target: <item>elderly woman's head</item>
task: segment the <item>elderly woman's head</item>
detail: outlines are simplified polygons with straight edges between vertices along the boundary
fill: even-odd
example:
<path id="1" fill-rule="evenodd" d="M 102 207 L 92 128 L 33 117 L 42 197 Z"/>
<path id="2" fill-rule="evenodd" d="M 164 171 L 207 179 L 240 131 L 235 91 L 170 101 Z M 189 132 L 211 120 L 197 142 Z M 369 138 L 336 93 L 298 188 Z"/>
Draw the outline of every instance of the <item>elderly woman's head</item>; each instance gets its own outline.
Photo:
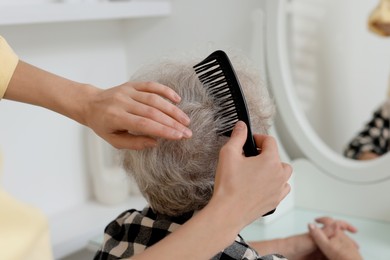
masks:
<path id="1" fill-rule="evenodd" d="M 223 128 L 222 121 L 216 112 L 218 108 L 206 89 L 198 79 L 192 67 L 199 61 L 192 61 L 167 60 L 140 70 L 131 80 L 136 81 L 154 81 L 168 86 L 177 92 L 182 99 L 178 107 L 184 111 L 191 119 L 190 128 L 193 133 L 193 138 L 175 141 L 160 139 L 157 147 L 139 151 L 128 150 L 122 151 L 124 168 L 136 181 L 140 190 L 154 211 L 163 214 L 174 216 L 203 208 L 209 201 L 213 192 L 214 177 L 220 148 L 226 143 L 227 137 L 217 135 L 218 129 Z M 274 109 L 267 90 L 255 69 L 249 67 L 242 62 L 239 63 L 232 61 L 244 92 L 250 115 L 253 132 L 265 134 L 269 126 L 271 117 Z"/>

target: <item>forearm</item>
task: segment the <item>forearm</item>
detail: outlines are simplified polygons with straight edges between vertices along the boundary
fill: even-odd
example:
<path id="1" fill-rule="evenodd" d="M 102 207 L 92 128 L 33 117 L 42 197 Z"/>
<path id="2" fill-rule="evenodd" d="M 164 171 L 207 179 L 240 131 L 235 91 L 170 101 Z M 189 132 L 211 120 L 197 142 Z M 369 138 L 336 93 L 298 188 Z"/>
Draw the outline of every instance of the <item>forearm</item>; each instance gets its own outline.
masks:
<path id="1" fill-rule="evenodd" d="M 82 124 L 86 124 L 84 116 L 85 105 L 90 94 L 99 91 L 98 89 L 92 86 L 72 81 L 48 72 L 21 61 L 20 60 L 10 81 L 7 89 L 3 98 L 7 99 L 44 107 L 64 115 Z"/>
<path id="2" fill-rule="evenodd" d="M 262 255 L 265 255 L 277 253 L 282 255 L 291 260 L 296 259 L 302 259 L 306 256 L 314 252 L 317 248 L 315 244 L 311 238 L 308 234 L 302 234 L 298 235 L 292 236 L 285 238 L 271 240 L 251 242 L 252 247 Z"/>
<path id="3" fill-rule="evenodd" d="M 242 227 L 234 220 L 235 218 L 225 213 L 230 211 L 222 205 L 218 205 L 210 206 L 210 204 L 202 210 L 177 230 L 161 241 L 148 249 L 141 254 L 130 258 L 135 260 L 150 259 L 184 259 L 189 260 L 194 259 L 209 259 L 228 246 L 232 243 Z"/>

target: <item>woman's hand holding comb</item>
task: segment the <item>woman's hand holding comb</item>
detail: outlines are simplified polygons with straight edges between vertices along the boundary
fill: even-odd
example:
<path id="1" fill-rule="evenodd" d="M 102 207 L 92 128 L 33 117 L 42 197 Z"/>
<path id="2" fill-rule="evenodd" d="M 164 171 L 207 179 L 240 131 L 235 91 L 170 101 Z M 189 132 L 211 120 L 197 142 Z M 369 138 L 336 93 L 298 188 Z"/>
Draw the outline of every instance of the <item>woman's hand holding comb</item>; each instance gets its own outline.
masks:
<path id="1" fill-rule="evenodd" d="M 245 157 L 242 148 L 245 142 L 247 129 L 245 123 L 240 121 L 236 125 L 230 139 L 220 151 L 220 156 L 216 174 L 214 195 L 209 204 L 217 202 L 221 204 L 226 205 L 226 209 L 233 222 L 240 223 L 242 228 L 268 212 L 274 209 L 285 197 L 289 192 L 291 188 L 288 181 L 292 173 L 292 169 L 290 165 L 280 161 L 277 145 L 275 140 L 272 136 L 258 135 L 254 135 L 256 145 L 263 151 L 259 155 L 252 157 Z"/>

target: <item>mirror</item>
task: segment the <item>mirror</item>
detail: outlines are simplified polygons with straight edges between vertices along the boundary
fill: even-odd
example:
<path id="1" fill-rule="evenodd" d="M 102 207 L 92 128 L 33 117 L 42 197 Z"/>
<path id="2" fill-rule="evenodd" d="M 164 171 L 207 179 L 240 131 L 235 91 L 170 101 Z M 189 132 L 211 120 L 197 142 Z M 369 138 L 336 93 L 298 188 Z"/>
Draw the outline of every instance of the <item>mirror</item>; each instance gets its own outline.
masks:
<path id="1" fill-rule="evenodd" d="M 276 128 L 287 132 L 288 138 L 284 137 L 284 141 L 292 143 L 303 155 L 325 173 L 333 178 L 350 183 L 361 184 L 375 184 L 390 179 L 390 173 L 389 169 L 390 161 L 388 154 L 377 159 L 363 162 L 344 158 L 338 150 L 333 148 L 327 137 L 321 136 L 321 131 L 317 131 L 315 127 L 316 123 L 310 121 L 310 116 L 306 116 L 304 112 L 305 108 L 299 100 L 299 92 L 293 80 L 290 56 L 292 38 L 288 29 L 291 24 L 292 15 L 300 9 L 291 1 L 281 0 L 266 1 L 266 35 L 267 73 L 271 89 L 277 105 L 279 117 L 283 125 Z M 326 26 L 329 34 L 334 28 L 345 27 L 337 37 L 324 36 L 332 38 L 327 40 L 329 45 L 333 44 L 335 53 L 331 55 L 326 53 L 321 53 L 321 55 L 329 58 L 339 53 L 347 56 L 337 63 L 329 63 L 336 76 L 324 81 L 319 76 L 318 81 L 328 85 L 319 87 L 333 90 L 336 94 L 329 92 L 333 95 L 326 99 L 323 93 L 318 94 L 318 98 L 327 101 L 330 112 L 335 118 L 333 122 L 323 116 L 316 118 L 318 122 L 322 121 L 329 127 L 334 128 L 332 138 L 334 144 L 345 145 L 362 126 L 369 116 L 371 112 L 385 97 L 387 85 L 387 77 L 381 82 L 374 84 L 382 87 L 367 87 L 363 90 L 358 90 L 356 85 L 371 86 L 370 82 L 357 82 L 349 83 L 357 72 L 363 70 L 358 67 L 368 59 L 369 53 L 364 53 L 358 47 L 354 47 L 359 39 L 346 40 L 351 28 L 356 28 L 367 34 L 366 38 L 380 44 L 385 41 L 365 31 L 369 13 L 374 6 L 367 7 L 367 12 L 361 17 L 361 24 L 351 26 L 349 22 L 343 25 L 327 13 L 333 8 L 337 14 L 342 15 L 356 10 L 350 6 L 364 4 L 355 2 L 344 0 L 340 10 L 336 11 L 338 1 L 318 1 L 313 2 L 324 4 L 325 11 L 321 15 L 316 13 L 312 16 L 318 17 L 319 21 L 327 22 L 331 24 Z M 372 98 L 371 104 L 360 113 L 351 109 L 348 114 L 340 115 L 347 112 L 352 105 L 347 102 L 356 102 L 362 105 L 368 97 Z M 340 135 L 341 123 L 347 120 L 357 120 L 351 132 Z M 383 64 L 387 63 L 386 54 L 381 53 L 382 58 L 377 60 L 383 63 L 381 68 L 384 75 L 389 75 L 390 67 Z M 362 71 L 376 71 L 377 67 L 372 66 Z M 347 72 L 342 69 L 348 65 L 353 67 Z M 361 119 L 356 119 L 357 114 L 363 114 Z M 366 42 L 364 41 L 357 46 L 365 46 Z M 345 46 L 342 53 L 339 46 Z M 376 90 L 378 93 L 375 98 L 373 94 Z M 333 139 L 336 136 L 345 140 Z M 330 87 L 335 83 L 337 87 Z M 341 76 L 350 76 L 345 79 Z M 367 76 L 367 81 L 372 78 Z M 352 99 L 351 94 L 356 94 Z"/>
<path id="2" fill-rule="evenodd" d="M 344 0 L 318 0 L 314 1 L 300 0 L 290 0 L 288 4 L 287 28 L 289 53 L 291 60 L 291 74 L 299 103 L 315 133 L 323 140 L 326 145 L 339 154 L 343 154 L 350 141 L 363 131 L 366 125 L 373 117 L 373 113 L 387 100 L 387 89 L 389 85 L 390 65 L 390 38 L 381 37 L 369 29 L 368 23 L 373 12 L 381 3 L 389 0 L 362 1 Z M 365 137 L 355 141 L 355 148 L 360 149 L 365 142 L 363 149 L 370 150 L 369 143 L 378 148 L 380 144 L 387 151 L 388 128 L 381 137 L 370 139 L 370 135 L 366 133 Z M 349 157 L 355 157 L 352 150 L 350 148 Z M 373 135 L 382 135 L 372 130 Z"/>

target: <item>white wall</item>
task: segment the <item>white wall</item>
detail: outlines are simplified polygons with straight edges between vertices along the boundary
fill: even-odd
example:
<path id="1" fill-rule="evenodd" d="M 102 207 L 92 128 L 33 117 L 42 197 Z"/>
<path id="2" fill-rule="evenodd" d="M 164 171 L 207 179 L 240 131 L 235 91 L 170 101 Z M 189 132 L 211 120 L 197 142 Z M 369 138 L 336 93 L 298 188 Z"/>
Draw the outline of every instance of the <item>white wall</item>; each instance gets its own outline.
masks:
<path id="1" fill-rule="evenodd" d="M 241 51 L 249 55 L 251 44 L 253 30 L 253 26 L 251 18 L 252 10 L 260 5 L 259 1 L 249 0 L 245 1 L 233 0 L 216 0 L 212 1 L 202 0 L 195 1 L 187 0 L 172 0 L 173 6 L 173 14 L 169 18 L 128 21 L 127 38 L 129 69 L 133 72 L 140 64 L 149 62 L 157 57 L 165 55 L 194 52 L 200 51 L 206 55 L 218 48 L 226 49 L 231 48 Z"/>
<path id="2" fill-rule="evenodd" d="M 0 140 L 1 148 L 4 158 L 4 172 L 2 178 L 2 185 L 6 190 L 22 200 L 42 208 L 47 214 L 52 215 L 60 211 L 77 205 L 88 199 L 89 195 L 82 135 L 83 127 L 64 117 L 38 107 L 2 100 L 0 104 Z M 125 47 L 120 22 L 85 22 L 83 23 L 49 24 L 41 25 L 0 27 L 0 32 L 9 42 L 21 59 L 55 73 L 78 81 L 91 83 L 103 87 L 116 85 L 126 80 L 127 76 Z"/>
<path id="3" fill-rule="evenodd" d="M 195 49 L 234 48 L 249 54 L 252 36 L 251 11 L 260 4 L 254 0 L 249 1 L 229 0 L 207 1 L 173 0 L 173 13 L 171 17 L 107 22 L 78 22 L 51 24 L 0 27 L 0 34 L 6 37 L 21 59 L 50 71 L 78 81 L 87 82 L 103 87 L 113 86 L 124 82 L 139 65 L 151 59 L 174 52 L 191 51 Z M 88 176 L 86 172 L 86 167 L 82 133 L 83 127 L 68 119 L 40 108 L 3 100 L 0 104 L 0 144 L 4 159 L 4 172 L 2 178 L 2 186 L 9 192 L 18 198 L 41 208 L 50 216 L 79 204 L 90 197 Z"/>

